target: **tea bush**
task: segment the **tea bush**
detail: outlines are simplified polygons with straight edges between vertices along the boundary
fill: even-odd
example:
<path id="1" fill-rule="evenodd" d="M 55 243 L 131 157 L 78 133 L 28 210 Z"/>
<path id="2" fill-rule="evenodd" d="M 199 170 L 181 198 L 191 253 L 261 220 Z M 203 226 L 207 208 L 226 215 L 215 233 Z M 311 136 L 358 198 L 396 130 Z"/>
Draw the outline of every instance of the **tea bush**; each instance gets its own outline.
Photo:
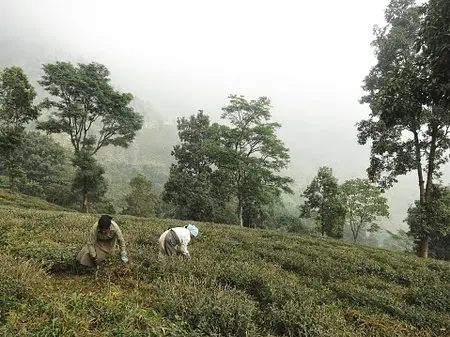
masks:
<path id="1" fill-rule="evenodd" d="M 396 253 L 327 238 L 297 235 L 269 230 L 240 228 L 235 226 L 199 223 L 200 236 L 189 245 L 192 258 L 188 260 L 178 257 L 160 257 L 158 253 L 158 236 L 169 227 L 187 225 L 187 221 L 141 218 L 121 215 L 113 217 L 124 234 L 132 264 L 131 272 L 126 275 L 122 273 L 118 252 L 98 273 L 90 272 L 81 273 L 73 259 L 86 242 L 90 228 L 99 216 L 95 214 L 82 214 L 57 210 L 21 207 L 35 201 L 23 199 L 17 208 L 12 200 L 0 204 L 0 241 L 2 265 L 0 272 L 0 335 L 11 336 L 283 336 L 448 336 L 450 329 L 450 262 L 420 259 L 410 254 Z"/>
<path id="2" fill-rule="evenodd" d="M 155 304 L 155 308 L 174 320 L 181 319 L 189 323 L 192 328 L 207 335 L 243 336 L 250 335 L 248 336 L 260 335 L 254 321 L 257 310 L 256 303 L 243 292 L 235 289 L 219 286 L 213 282 L 206 280 L 201 280 L 193 278 L 177 277 L 170 279 L 159 279 L 154 282 L 155 292 L 153 298 Z"/>
<path id="3" fill-rule="evenodd" d="M 0 253 L 0 261 L 2 261 L 2 268 L 0 268 L 0 322 L 4 322 L 6 320 L 8 312 L 18 306 L 21 301 L 29 296 L 32 296 L 34 288 L 42 285 L 47 281 L 47 277 L 44 271 L 38 262 L 14 257 L 8 254 Z"/>

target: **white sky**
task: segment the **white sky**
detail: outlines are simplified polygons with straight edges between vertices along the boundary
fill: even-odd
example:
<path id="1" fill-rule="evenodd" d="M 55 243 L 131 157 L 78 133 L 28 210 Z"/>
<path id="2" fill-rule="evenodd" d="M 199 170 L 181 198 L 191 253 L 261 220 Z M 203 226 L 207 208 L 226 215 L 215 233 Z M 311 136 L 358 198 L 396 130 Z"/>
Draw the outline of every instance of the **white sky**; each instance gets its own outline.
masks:
<path id="1" fill-rule="evenodd" d="M 282 124 L 280 134 L 291 151 L 291 167 L 308 168 L 309 176 L 303 176 L 303 181 L 309 181 L 316 173 L 319 166 L 331 166 L 340 180 L 364 176 L 369 159 L 369 148 L 357 145 L 355 123 L 367 117 L 370 109 L 357 103 L 362 94 L 361 82 L 375 63 L 371 42 L 373 25 L 384 25 L 384 11 L 390 0 L 327 0 L 317 1 L 189 0 L 129 1 L 93 0 L 0 0 L 0 38 L 11 36 L 15 38 L 50 45 L 56 50 L 62 50 L 87 61 L 95 61 L 105 64 L 110 70 L 113 83 L 147 101 L 161 114 L 172 120 L 177 116 L 194 114 L 201 109 L 215 117 L 226 103 L 228 94 L 242 94 L 249 98 L 268 96 L 273 102 L 272 118 Z M 390 191 L 392 199 L 401 188 L 408 191 L 402 207 L 404 211 L 415 198 L 416 186 L 414 177 Z"/>
<path id="2" fill-rule="evenodd" d="M 127 89 L 152 102 L 158 110 L 167 109 L 173 110 L 182 109 L 184 104 L 191 104 L 194 112 L 200 108 L 221 108 L 231 92 L 253 97 L 265 95 L 272 99 L 275 109 L 273 115 L 294 117 L 301 106 L 312 107 L 318 102 L 345 102 L 357 105 L 362 80 L 374 62 L 371 45 L 373 24 L 383 24 L 383 12 L 388 0 L 261 1 L 245 0 L 210 1 L 195 0 L 123 1 L 93 0 L 1 0 L 2 11 L 15 27 L 21 26 L 23 37 L 32 36 L 38 40 L 51 40 L 54 46 L 76 50 L 88 59 L 92 58 L 108 65 L 114 78 L 125 73 L 133 80 Z M 324 117 L 334 114 L 331 110 L 319 111 Z M 158 96 L 170 97 L 159 102 Z"/>

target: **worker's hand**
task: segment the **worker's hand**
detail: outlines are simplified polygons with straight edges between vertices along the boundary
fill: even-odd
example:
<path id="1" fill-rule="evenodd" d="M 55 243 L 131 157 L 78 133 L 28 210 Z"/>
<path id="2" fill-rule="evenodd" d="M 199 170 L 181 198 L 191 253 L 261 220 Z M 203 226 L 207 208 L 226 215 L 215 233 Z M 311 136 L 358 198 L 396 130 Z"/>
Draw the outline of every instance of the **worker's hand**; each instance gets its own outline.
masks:
<path id="1" fill-rule="evenodd" d="M 124 251 L 123 250 L 120 254 L 120 256 L 121 260 L 125 263 L 128 263 L 129 261 L 129 259 L 127 253 Z"/>
<path id="2" fill-rule="evenodd" d="M 96 258 L 94 258 L 94 263 L 95 261 L 96 266 L 98 266 L 102 265 L 103 261 L 101 261 Z"/>

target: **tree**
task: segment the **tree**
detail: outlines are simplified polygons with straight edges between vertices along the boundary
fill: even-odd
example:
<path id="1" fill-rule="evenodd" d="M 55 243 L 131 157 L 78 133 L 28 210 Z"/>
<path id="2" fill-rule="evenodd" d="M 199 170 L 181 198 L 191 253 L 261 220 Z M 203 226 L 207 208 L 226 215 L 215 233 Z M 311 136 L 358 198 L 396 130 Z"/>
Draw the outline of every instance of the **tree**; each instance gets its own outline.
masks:
<path id="1" fill-rule="evenodd" d="M 346 210 L 345 215 L 346 224 L 348 225 L 352 233 L 353 241 L 356 242 L 360 233 L 364 231 L 373 232 L 377 232 L 380 228 L 378 224 L 374 222 L 378 217 L 387 217 L 389 214 L 388 210 L 387 199 L 382 196 L 382 192 L 378 187 L 371 184 L 369 180 L 357 178 L 356 179 L 346 180 L 341 186 L 341 190 L 343 195 Z"/>
<path id="2" fill-rule="evenodd" d="M 229 95 L 230 104 L 223 108 L 222 119 L 227 119 L 232 126 L 220 125 L 220 132 L 223 145 L 221 152 L 217 154 L 215 163 L 221 172 L 226 172 L 225 176 L 230 177 L 237 202 L 237 209 L 240 225 L 244 226 L 244 213 L 251 208 L 258 210 L 256 214 L 261 214 L 262 207 L 268 204 L 270 196 L 279 196 L 282 192 L 293 193 L 289 185 L 293 182 L 291 178 L 277 175 L 282 169 L 286 168 L 289 162 L 288 149 L 276 135 L 276 130 L 282 125 L 269 121 L 271 117 L 270 110 L 270 100 L 265 97 L 261 97 L 256 100 L 246 100 L 243 96 Z M 247 212 L 246 225 L 250 226 L 255 219 Z"/>
<path id="3" fill-rule="evenodd" d="M 76 159 L 74 162 L 80 170 L 91 167 L 93 156 L 102 148 L 110 145 L 126 147 L 132 142 L 137 132 L 143 126 L 143 117 L 134 111 L 129 105 L 132 100 L 132 95 L 114 90 L 110 83 L 109 72 L 106 67 L 97 63 L 81 64 L 75 65 L 65 62 L 57 62 L 53 64 L 47 64 L 43 66 L 44 74 L 40 83 L 54 99 L 45 99 L 42 106 L 53 110 L 52 115 L 48 120 L 40 123 L 38 127 L 50 133 L 65 133 L 69 135 Z M 91 186 L 79 186 L 78 184 L 88 180 L 83 178 L 76 181 L 77 189 L 84 192 L 82 203 L 83 211 L 87 212 L 88 202 L 87 196 Z M 87 173 L 79 172 L 79 176 L 88 176 L 92 178 L 101 178 L 97 175 L 91 175 L 92 171 Z M 86 159 L 88 163 L 81 163 L 81 159 Z M 96 170 L 97 174 L 102 170 Z"/>
<path id="4" fill-rule="evenodd" d="M 17 157 L 22 161 L 23 175 L 17 179 L 17 190 L 22 193 L 39 197 L 56 204 L 67 206 L 71 203 L 72 195 L 70 186 L 73 178 L 73 172 L 68 151 L 61 146 L 48 136 L 43 135 L 36 132 L 29 132 L 24 135 L 23 141 L 20 147 L 17 151 Z"/>
<path id="5" fill-rule="evenodd" d="M 131 191 L 125 196 L 125 200 L 127 204 L 127 208 L 125 209 L 123 213 L 142 217 L 151 217 L 155 216 L 158 203 L 158 199 L 156 195 L 152 192 L 152 181 L 148 179 L 142 174 L 137 174 L 130 182 Z"/>
<path id="6" fill-rule="evenodd" d="M 35 90 L 29 82 L 27 77 L 20 67 L 14 66 L 9 68 L 5 68 L 0 74 L 0 153 L 3 158 L 3 171 L 9 175 L 10 185 L 10 192 L 14 191 L 14 177 L 22 174 L 21 162 L 16 153 L 17 149 L 20 147 L 24 137 L 25 125 L 29 122 L 37 119 L 39 115 L 39 111 L 33 103 L 36 96 Z"/>
<path id="7" fill-rule="evenodd" d="M 416 241 L 420 241 L 425 236 L 430 238 L 435 244 L 440 239 L 450 234 L 450 187 L 448 187 L 437 185 L 432 185 L 429 202 L 424 206 L 418 201 L 416 201 L 414 206 L 409 207 L 406 221 L 410 229 L 410 233 Z"/>
<path id="8" fill-rule="evenodd" d="M 89 212 L 89 207 L 88 200 L 95 201 L 101 201 L 107 190 L 107 183 L 103 176 L 104 172 L 104 168 L 96 162 L 95 158 L 87 151 L 82 150 L 76 154 L 73 163 L 76 168 L 76 171 L 72 186 L 72 190 L 81 197 L 80 199 L 84 212 Z"/>
<path id="9" fill-rule="evenodd" d="M 223 194 L 227 191 L 219 186 L 224 186 L 223 181 L 217 177 L 219 172 L 214 172 L 213 167 L 212 154 L 218 145 L 215 141 L 217 132 L 216 128 L 211 127 L 209 117 L 201 109 L 197 115 L 192 115 L 189 119 L 182 117 L 177 120 L 177 125 L 180 144 L 174 146 L 172 154 L 177 162 L 171 165 L 169 178 L 164 187 L 163 198 L 165 202 L 171 203 L 176 207 L 175 217 L 183 219 L 189 219 L 199 221 L 213 221 L 214 210 L 228 200 L 228 196 Z"/>
<path id="10" fill-rule="evenodd" d="M 435 238 L 431 240 L 430 245 L 430 256 L 437 259 L 441 259 L 443 260 L 450 261 L 450 231 L 447 235 L 440 237 Z"/>
<path id="11" fill-rule="evenodd" d="M 419 202 L 424 207 L 429 203 L 433 179 L 439 177 L 441 166 L 449 160 L 446 153 L 450 146 L 449 132 L 450 122 L 449 107 L 430 102 L 429 83 L 434 81 L 430 66 L 423 53 L 417 53 L 416 46 L 421 26 L 421 11 L 412 0 L 392 0 L 385 13 L 387 25 L 382 28 L 375 27 L 376 38 L 373 44 L 377 58 L 377 63 L 365 79 L 363 88 L 368 94 L 361 99 L 361 103 L 368 103 L 371 110 L 370 118 L 358 123 L 358 142 L 363 145 L 372 139 L 370 165 L 367 171 L 370 180 L 379 183 L 382 188 L 389 188 L 397 181 L 397 177 L 412 171 L 417 172 L 419 191 Z M 424 236 L 418 241 L 418 256 L 427 257 L 430 237 L 426 235 L 427 231 L 423 231 Z"/>
<path id="12" fill-rule="evenodd" d="M 429 0 L 423 7 L 424 19 L 419 36 L 419 46 L 430 67 L 431 74 L 427 89 L 430 93 L 429 98 L 431 104 L 436 105 L 443 105 L 448 107 L 450 104 L 450 87 L 448 83 L 450 76 L 450 3 L 448 0 Z"/>
<path id="13" fill-rule="evenodd" d="M 339 194 L 339 187 L 337 179 L 333 176 L 331 167 L 320 167 L 316 176 L 307 187 L 303 194 L 305 201 L 301 208 L 301 215 L 308 218 L 312 218 L 319 222 L 319 230 L 322 236 L 327 235 L 333 237 L 342 237 L 343 231 L 343 226 L 345 214 L 345 209 L 342 198 Z"/>

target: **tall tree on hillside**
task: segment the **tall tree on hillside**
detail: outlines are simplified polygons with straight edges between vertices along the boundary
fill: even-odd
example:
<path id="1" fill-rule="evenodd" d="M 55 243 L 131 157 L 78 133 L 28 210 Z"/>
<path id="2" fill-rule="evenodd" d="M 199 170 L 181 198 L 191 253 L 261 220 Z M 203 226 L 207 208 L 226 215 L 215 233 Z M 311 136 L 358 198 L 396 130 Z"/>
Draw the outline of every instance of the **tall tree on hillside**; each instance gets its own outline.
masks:
<path id="1" fill-rule="evenodd" d="M 349 227 L 352 233 L 353 241 L 356 242 L 360 233 L 366 231 L 371 232 L 375 232 L 380 229 L 379 225 L 374 221 L 379 217 L 387 217 L 389 214 L 388 210 L 387 199 L 382 196 L 382 192 L 378 187 L 371 184 L 369 180 L 357 178 L 355 179 L 347 180 L 340 186 L 344 200 L 345 208 L 346 208 L 345 217 L 346 223 Z"/>
<path id="2" fill-rule="evenodd" d="M 132 215 L 136 216 L 147 217 L 151 217 L 155 216 L 158 204 L 158 200 L 157 196 L 153 193 L 152 188 L 152 181 L 148 179 L 142 174 L 137 174 L 130 182 L 131 191 L 125 196 L 125 200 L 127 204 L 127 206 L 123 213 Z"/>
<path id="3" fill-rule="evenodd" d="M 142 116 L 134 111 L 130 106 L 132 95 L 114 90 L 110 83 L 109 72 L 105 66 L 97 63 L 81 64 L 75 65 L 65 62 L 57 62 L 53 64 L 47 64 L 43 66 L 44 74 L 40 83 L 54 99 L 46 99 L 43 103 L 43 107 L 53 109 L 51 118 L 44 122 L 40 123 L 39 127 L 51 133 L 64 133 L 68 134 L 74 150 L 75 159 L 74 163 L 82 172 L 84 168 L 92 167 L 92 157 L 102 148 L 109 145 L 127 147 L 133 140 L 137 131 L 141 129 L 143 122 Z M 87 179 L 79 179 L 75 185 L 82 195 L 82 208 L 84 212 L 88 212 L 88 196 L 91 186 L 78 186 Z M 91 175 L 92 171 L 85 173 L 79 172 L 80 176 L 101 177 L 97 175 Z M 87 164 L 81 163 L 83 159 L 88 160 Z M 97 174 L 102 170 L 96 170 Z"/>
<path id="4" fill-rule="evenodd" d="M 89 207 L 88 200 L 93 201 L 101 201 L 107 190 L 107 183 L 103 175 L 105 171 L 103 167 L 99 165 L 93 156 L 87 151 L 82 150 L 76 154 L 73 163 L 76 168 L 75 176 L 72 185 L 72 191 L 81 197 L 79 201 L 82 202 L 82 208 L 85 212 L 89 212 Z"/>
<path id="5" fill-rule="evenodd" d="M 410 234 L 416 239 L 427 235 L 432 238 L 434 243 L 438 242 L 438 240 L 446 236 L 450 235 L 450 187 L 438 185 L 432 185 L 430 196 L 427 205 L 423 206 L 419 201 L 416 201 L 414 206 L 412 206 L 408 209 L 408 213 L 406 221 L 410 228 Z"/>
<path id="6" fill-rule="evenodd" d="M 14 192 L 14 177 L 22 173 L 20 159 L 17 155 L 17 149 L 20 147 L 23 140 L 25 129 L 25 125 L 29 122 L 38 118 L 39 112 L 37 108 L 33 103 L 36 96 L 35 90 L 29 82 L 27 77 L 20 67 L 15 66 L 7 68 L 0 72 L 0 154 L 2 158 L 2 164 L 4 172 L 9 175 L 10 183 L 10 191 Z"/>
<path id="7" fill-rule="evenodd" d="M 261 209 L 268 202 L 267 195 L 279 196 L 282 192 L 293 193 L 289 186 L 293 180 L 288 177 L 279 176 L 278 173 L 288 165 L 289 159 L 288 149 L 276 135 L 276 130 L 282 125 L 270 121 L 270 100 L 265 97 L 261 97 L 256 100 L 246 100 L 243 96 L 231 95 L 229 105 L 223 108 L 222 118 L 228 120 L 231 126 L 221 125 L 221 135 L 224 147 L 222 153 L 216 157 L 216 165 L 231 178 L 234 188 L 234 194 L 237 199 L 237 212 L 239 217 L 240 225 L 244 227 L 244 214 L 249 207 Z M 253 219 L 248 217 L 248 226 L 252 225 Z"/>
<path id="8" fill-rule="evenodd" d="M 427 86 L 430 93 L 428 97 L 432 105 L 438 106 L 443 105 L 448 107 L 450 104 L 450 84 L 449 86 L 450 73 L 450 1 L 446 0 L 429 0 L 423 7 L 424 19 L 419 36 L 419 46 L 425 57 L 429 66 L 431 74 L 430 81 Z"/>
<path id="9" fill-rule="evenodd" d="M 199 221 L 212 221 L 215 208 L 219 206 L 228 199 L 225 188 L 221 190 L 218 186 L 225 186 L 217 177 L 218 171 L 213 169 L 213 163 L 212 159 L 213 153 L 217 147 L 217 128 L 211 126 L 209 116 L 200 110 L 197 115 L 193 115 L 188 118 L 182 117 L 177 120 L 177 125 L 180 144 L 174 146 L 172 154 L 177 162 L 171 165 L 169 178 L 164 187 L 163 200 L 174 205 L 176 209 L 175 213 L 175 217 L 183 219 L 189 219 Z"/>
<path id="10" fill-rule="evenodd" d="M 417 53 L 416 47 L 422 22 L 421 9 L 411 0 L 392 0 L 385 13 L 386 27 L 375 29 L 376 38 L 373 43 L 378 61 L 364 81 L 364 90 L 368 93 L 360 101 L 370 105 L 371 113 L 369 118 L 358 123 L 358 142 L 363 145 L 372 139 L 370 166 L 367 171 L 370 179 L 380 184 L 382 188 L 389 188 L 397 181 L 397 177 L 416 170 L 419 189 L 419 202 L 425 209 L 430 200 L 433 180 L 440 175 L 440 168 L 448 159 L 447 151 L 450 146 L 449 130 L 450 124 L 449 106 L 443 104 L 445 100 L 429 100 L 435 93 L 433 84 L 435 80 L 429 61 L 423 53 Z M 418 256 L 428 257 L 428 247 L 433 231 L 427 232 L 425 229 L 417 239 Z"/>
<path id="11" fill-rule="evenodd" d="M 319 222 L 319 230 L 322 236 L 326 235 L 339 238 L 343 236 L 343 229 L 345 213 L 345 209 L 342 198 L 339 193 L 339 187 L 337 179 L 334 176 L 330 167 L 320 167 L 316 176 L 307 187 L 303 194 L 305 201 L 301 208 L 301 215 L 308 218 L 312 218 Z"/>
<path id="12" fill-rule="evenodd" d="M 47 200 L 53 203 L 65 206 L 72 205 L 71 183 L 74 175 L 73 168 L 70 161 L 70 151 L 65 149 L 48 136 L 35 132 L 27 132 L 23 141 L 17 152 L 17 157 L 22 159 L 23 176 L 19 177 L 16 182 L 17 190 L 24 194 L 36 196 Z"/>

